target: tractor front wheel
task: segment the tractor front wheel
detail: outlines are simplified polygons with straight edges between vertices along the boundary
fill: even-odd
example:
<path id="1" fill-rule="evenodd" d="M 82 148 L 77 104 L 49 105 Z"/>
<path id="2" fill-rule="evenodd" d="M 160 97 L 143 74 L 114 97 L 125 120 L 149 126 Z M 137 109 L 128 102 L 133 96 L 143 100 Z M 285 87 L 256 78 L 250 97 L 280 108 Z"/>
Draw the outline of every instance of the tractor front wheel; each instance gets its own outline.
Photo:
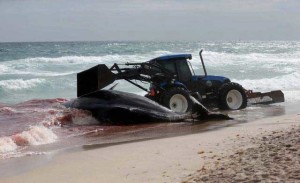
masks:
<path id="1" fill-rule="evenodd" d="M 236 110 L 245 108 L 247 105 L 247 97 L 244 88 L 240 85 L 236 83 L 230 82 L 231 83 L 227 83 L 222 86 L 221 87 L 219 91 L 219 95 L 220 109 L 229 110 Z"/>
<path id="2" fill-rule="evenodd" d="M 192 102 L 189 95 L 187 91 L 182 88 L 176 87 L 172 88 L 171 88 L 165 91 L 162 95 L 161 101 L 164 106 L 170 109 L 175 112 L 184 113 L 185 113 L 191 110 L 192 108 Z"/>

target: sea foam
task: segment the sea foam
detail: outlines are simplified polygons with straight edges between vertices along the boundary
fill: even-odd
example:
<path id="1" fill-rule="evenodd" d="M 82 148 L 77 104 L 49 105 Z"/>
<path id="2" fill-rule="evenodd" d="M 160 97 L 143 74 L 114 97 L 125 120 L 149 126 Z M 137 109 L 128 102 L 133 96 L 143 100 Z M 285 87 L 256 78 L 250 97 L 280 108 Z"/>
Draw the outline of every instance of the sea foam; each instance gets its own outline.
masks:
<path id="1" fill-rule="evenodd" d="M 16 63 L 21 63 L 25 66 L 28 64 L 32 66 L 33 63 L 44 64 L 48 63 L 55 64 L 69 65 L 73 65 L 80 64 L 78 65 L 93 63 L 101 63 L 106 62 L 104 63 L 111 62 L 125 62 L 129 60 L 133 61 L 142 61 L 138 59 L 142 59 L 146 58 L 142 55 L 124 55 L 114 54 L 112 55 L 108 54 L 110 55 L 96 56 L 72 56 L 52 57 L 37 57 L 14 60 L 5 62 L 11 66 L 15 64 Z"/>
<path id="2" fill-rule="evenodd" d="M 13 138 L 7 137 L 0 137 L 0 153 L 4 153 L 13 151 L 17 149 L 17 144 L 11 139 Z"/>
<path id="3" fill-rule="evenodd" d="M 287 75 L 279 76 L 271 78 L 253 79 L 246 79 L 242 80 L 234 79 L 233 81 L 241 84 L 246 88 L 250 89 L 263 91 L 274 90 L 279 90 L 277 89 L 286 90 L 300 90 L 300 82 L 298 81 L 300 77 L 300 73 L 296 72 L 292 73 Z"/>
<path id="4" fill-rule="evenodd" d="M 16 144 L 20 146 L 27 145 L 36 145 L 47 144 L 55 142 L 58 137 L 53 133 L 51 129 L 48 128 L 43 126 L 33 126 L 28 129 L 30 130 L 24 131 L 22 132 L 12 136 L 12 138 Z"/>
<path id="5" fill-rule="evenodd" d="M 47 81 L 44 79 L 36 78 L 34 79 L 30 79 L 26 80 L 22 79 L 14 79 L 4 80 L 0 81 L 0 87 L 5 89 L 16 90 L 26 89 L 36 87 L 41 84 Z"/>
<path id="6" fill-rule="evenodd" d="M 52 130 L 43 126 L 32 126 L 27 130 L 8 137 L 0 137 L 0 156 L 5 156 L 8 154 L 7 153 L 16 151 L 20 146 L 37 145 L 47 144 L 52 143 L 56 141 L 58 137 L 52 132 Z"/>

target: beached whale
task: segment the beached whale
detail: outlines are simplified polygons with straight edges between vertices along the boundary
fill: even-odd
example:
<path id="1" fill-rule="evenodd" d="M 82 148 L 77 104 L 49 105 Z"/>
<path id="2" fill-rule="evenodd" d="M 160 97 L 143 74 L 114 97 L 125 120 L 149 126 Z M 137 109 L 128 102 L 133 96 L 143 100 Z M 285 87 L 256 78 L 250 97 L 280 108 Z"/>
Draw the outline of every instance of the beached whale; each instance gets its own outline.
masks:
<path id="1" fill-rule="evenodd" d="M 123 124 L 134 123 L 157 122 L 174 122 L 183 121 L 189 119 L 201 120 L 210 119 L 232 119 L 228 116 L 223 114 L 217 113 L 213 113 L 208 110 L 201 104 L 192 97 L 193 103 L 194 103 L 192 112 L 190 113 L 182 114 L 176 113 L 165 107 L 145 97 L 140 96 L 135 94 L 125 92 L 112 90 L 100 90 L 95 92 L 87 94 L 77 98 L 65 103 L 64 105 L 69 108 L 74 108 L 86 110 L 90 111 L 95 118 L 100 122 L 105 123 L 114 123 Z"/>

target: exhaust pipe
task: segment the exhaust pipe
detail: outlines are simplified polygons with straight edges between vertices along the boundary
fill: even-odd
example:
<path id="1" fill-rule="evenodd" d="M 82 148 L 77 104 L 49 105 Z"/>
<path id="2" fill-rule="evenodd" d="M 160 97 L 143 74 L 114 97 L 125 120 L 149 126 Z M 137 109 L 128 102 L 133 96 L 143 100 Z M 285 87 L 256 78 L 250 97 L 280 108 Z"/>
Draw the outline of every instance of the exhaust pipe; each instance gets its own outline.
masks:
<path id="1" fill-rule="evenodd" d="M 205 66 L 202 55 L 203 50 L 200 50 L 199 54 L 202 64 L 205 76 L 207 76 L 207 72 Z"/>

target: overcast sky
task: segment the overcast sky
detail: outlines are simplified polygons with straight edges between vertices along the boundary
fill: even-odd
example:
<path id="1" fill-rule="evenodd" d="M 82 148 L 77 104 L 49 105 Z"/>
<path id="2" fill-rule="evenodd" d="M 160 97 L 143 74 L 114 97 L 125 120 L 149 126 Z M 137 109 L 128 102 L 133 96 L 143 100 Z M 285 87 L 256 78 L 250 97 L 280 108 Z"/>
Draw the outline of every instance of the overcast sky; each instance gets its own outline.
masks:
<path id="1" fill-rule="evenodd" d="M 84 41 L 121 40 L 156 40 L 168 41 L 177 40 L 181 41 L 186 40 L 203 41 L 230 40 L 300 40 L 300 0 L 0 0 L 0 42 L 37 41 Z"/>

